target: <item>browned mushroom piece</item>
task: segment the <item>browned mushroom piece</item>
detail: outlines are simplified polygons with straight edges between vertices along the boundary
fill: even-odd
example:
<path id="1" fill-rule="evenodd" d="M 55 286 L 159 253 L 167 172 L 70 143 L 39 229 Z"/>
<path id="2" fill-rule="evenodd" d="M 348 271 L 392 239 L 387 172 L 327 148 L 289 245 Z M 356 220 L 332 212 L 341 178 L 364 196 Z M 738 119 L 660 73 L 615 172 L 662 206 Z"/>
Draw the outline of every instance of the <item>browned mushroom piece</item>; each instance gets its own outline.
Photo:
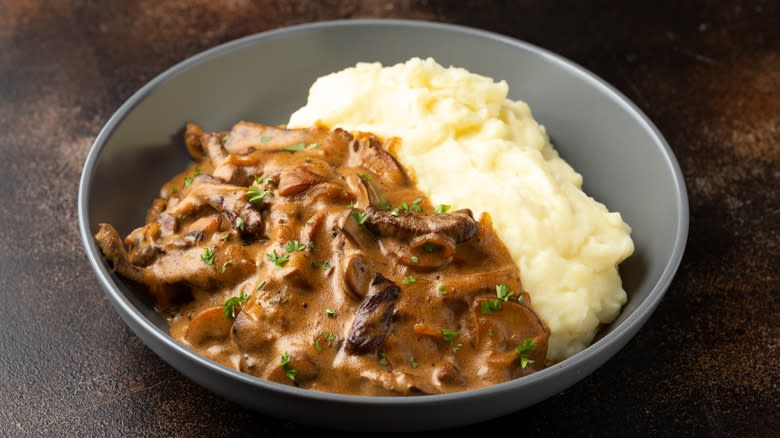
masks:
<path id="1" fill-rule="evenodd" d="M 318 175 L 311 171 L 304 168 L 292 168 L 281 173 L 278 185 L 278 193 L 282 196 L 291 196 L 299 194 L 305 191 L 322 180 L 322 176 Z"/>
<path id="2" fill-rule="evenodd" d="M 305 383 L 314 379 L 320 374 L 320 365 L 315 361 L 314 357 L 305 350 L 301 349 L 294 349 L 281 354 L 278 359 L 269 363 L 262 377 L 269 380 L 279 383 L 294 385 Z"/>
<path id="3" fill-rule="evenodd" d="M 113 269 L 121 275 L 136 282 L 142 283 L 144 280 L 144 269 L 138 266 L 134 266 L 129 262 L 127 252 L 117 231 L 111 224 L 101 223 L 98 226 L 98 231 L 95 236 L 95 240 L 102 252 L 105 258 L 109 260 L 113 265 Z"/>
<path id="4" fill-rule="evenodd" d="M 392 155 L 388 152 L 398 140 L 395 138 L 388 139 L 384 146 L 378 137 L 372 134 L 364 133 L 357 133 L 351 145 L 351 150 L 355 155 L 351 160 L 353 164 L 361 166 L 369 170 L 376 175 L 382 175 L 382 178 L 395 185 L 404 185 L 408 184 L 409 179 L 404 169 Z"/>
<path id="5" fill-rule="evenodd" d="M 549 329 L 546 325 L 531 308 L 524 304 L 511 301 L 505 301 L 499 300 L 493 296 L 484 296 L 474 300 L 472 310 L 476 347 L 488 353 L 489 364 L 505 368 L 514 377 L 544 368 L 548 341 L 550 333 Z M 524 369 L 520 363 L 520 355 L 515 348 L 525 345 L 528 339 L 533 344 L 533 348 L 523 355 L 530 361 Z"/>
<path id="6" fill-rule="evenodd" d="M 345 345 L 345 351 L 350 354 L 358 355 L 367 353 L 380 345 L 384 340 L 391 327 L 391 320 L 395 303 L 400 293 L 400 288 L 381 274 L 377 273 L 371 282 L 367 296 L 357 311 Z"/>
<path id="7" fill-rule="evenodd" d="M 214 306 L 205 309 L 196 315 L 190 322 L 184 335 L 184 339 L 190 344 L 196 347 L 201 347 L 209 343 L 225 341 L 230 335 L 230 331 L 233 324 L 233 319 L 226 316 L 224 306 Z"/>
<path id="8" fill-rule="evenodd" d="M 358 253 L 350 256 L 346 259 L 343 267 L 346 290 L 349 295 L 356 299 L 361 300 L 364 298 L 370 287 L 372 276 L 369 264 L 365 257 Z"/>

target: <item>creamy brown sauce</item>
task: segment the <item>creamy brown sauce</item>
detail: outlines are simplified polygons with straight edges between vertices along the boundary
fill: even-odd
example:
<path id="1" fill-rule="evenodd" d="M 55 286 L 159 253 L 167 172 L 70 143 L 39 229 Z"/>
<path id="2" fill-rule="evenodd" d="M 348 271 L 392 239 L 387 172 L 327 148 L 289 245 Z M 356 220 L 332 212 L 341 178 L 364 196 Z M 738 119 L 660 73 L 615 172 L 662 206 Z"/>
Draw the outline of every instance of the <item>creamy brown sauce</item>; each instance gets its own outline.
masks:
<path id="1" fill-rule="evenodd" d="M 549 330 L 533 311 L 528 294 L 522 291 L 518 270 L 502 242 L 495 235 L 488 214 L 475 221 L 469 210 L 438 212 L 390 154 L 397 139 L 383 141 L 373 135 L 320 128 L 290 129 L 240 122 L 229 132 L 205 132 L 191 123 L 184 136 L 194 164 L 164 185 L 148 213 L 146 225 L 133 231 L 122 241 L 112 226 L 102 223 L 95 239 L 118 273 L 149 288 L 175 339 L 213 360 L 258 377 L 320 391 L 372 395 L 429 394 L 458 391 L 486 386 L 526 375 L 544 367 Z"/>

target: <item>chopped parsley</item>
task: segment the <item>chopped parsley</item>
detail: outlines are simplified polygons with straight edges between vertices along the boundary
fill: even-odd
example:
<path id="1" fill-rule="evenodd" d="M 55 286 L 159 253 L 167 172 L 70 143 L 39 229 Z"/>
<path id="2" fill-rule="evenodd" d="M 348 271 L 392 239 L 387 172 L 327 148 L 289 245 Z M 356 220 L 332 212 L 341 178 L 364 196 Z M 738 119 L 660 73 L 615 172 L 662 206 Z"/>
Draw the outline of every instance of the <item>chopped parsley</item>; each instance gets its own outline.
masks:
<path id="1" fill-rule="evenodd" d="M 264 178 L 259 176 L 255 176 L 254 178 L 255 184 L 260 185 L 271 185 L 275 184 L 275 181 L 271 178 Z"/>
<path id="2" fill-rule="evenodd" d="M 313 251 L 312 252 L 316 250 L 317 246 L 316 242 L 313 240 L 309 242 L 308 247 L 309 251 Z"/>
<path id="3" fill-rule="evenodd" d="M 409 356 L 409 358 L 408 360 L 412 368 L 416 369 L 419 366 L 414 357 L 415 356 Z"/>
<path id="4" fill-rule="evenodd" d="M 502 310 L 502 305 L 500 300 L 497 299 L 493 299 L 489 301 L 482 301 L 480 304 L 481 310 L 483 314 L 488 315 L 492 314 L 495 311 Z"/>
<path id="5" fill-rule="evenodd" d="M 335 318 L 337 315 L 336 311 L 330 308 L 326 308 L 325 310 L 325 314 L 330 318 Z"/>
<path id="6" fill-rule="evenodd" d="M 419 262 L 419 258 L 416 256 L 412 256 L 410 259 L 413 264 L 418 264 Z"/>
<path id="7" fill-rule="evenodd" d="M 508 285 L 504 284 L 500 284 L 496 286 L 496 293 L 497 297 L 505 302 L 506 302 L 513 296 L 513 292 L 510 290 Z"/>
<path id="8" fill-rule="evenodd" d="M 352 216 L 359 225 L 363 225 L 365 223 L 369 216 L 369 214 L 365 212 L 362 212 L 355 210 L 352 211 Z"/>
<path id="9" fill-rule="evenodd" d="M 416 278 L 412 275 L 410 275 L 403 278 L 403 283 L 404 285 L 408 285 L 412 284 L 416 282 Z"/>
<path id="10" fill-rule="evenodd" d="M 272 262 L 278 267 L 283 267 L 289 260 L 289 255 L 278 255 L 275 248 L 272 253 L 267 253 L 266 256 L 268 260 Z"/>
<path id="11" fill-rule="evenodd" d="M 322 350 L 322 346 L 319 340 L 315 340 L 314 345 L 317 352 L 321 352 Z"/>
<path id="12" fill-rule="evenodd" d="M 487 333 L 488 336 L 490 337 L 494 336 L 494 333 L 492 329 L 489 329 Z"/>
<path id="13" fill-rule="evenodd" d="M 254 204 L 258 204 L 267 196 L 269 192 L 257 186 L 253 185 L 248 189 L 246 193 L 248 197 L 248 201 Z"/>
<path id="14" fill-rule="evenodd" d="M 448 344 L 452 344 L 452 342 L 460 335 L 460 331 L 454 330 L 447 328 L 441 328 L 441 333 L 444 339 Z"/>
<path id="15" fill-rule="evenodd" d="M 456 345 L 452 348 L 452 351 L 455 353 L 457 353 L 462 349 L 463 345 L 464 344 L 460 343 Z"/>
<path id="16" fill-rule="evenodd" d="M 438 245 L 431 243 L 425 243 L 423 246 L 425 252 L 429 254 L 433 253 L 438 247 Z"/>
<path id="17" fill-rule="evenodd" d="M 440 214 L 446 213 L 451 207 L 451 205 L 445 204 L 440 204 L 435 207 L 435 213 Z"/>
<path id="18" fill-rule="evenodd" d="M 398 216 L 399 212 L 408 212 L 409 210 L 409 206 L 405 203 L 401 203 L 399 206 L 394 208 L 390 211 L 390 215 L 394 216 Z"/>
<path id="19" fill-rule="evenodd" d="M 236 317 L 236 313 L 235 308 L 240 305 L 247 301 L 248 297 L 243 290 L 239 296 L 230 297 L 223 303 L 225 317 L 233 319 Z"/>
<path id="20" fill-rule="evenodd" d="M 266 280 L 263 280 L 259 282 L 255 288 L 256 291 L 258 291 L 263 288 L 266 284 Z"/>
<path id="21" fill-rule="evenodd" d="M 200 168 L 196 166 L 194 169 L 194 176 L 197 176 L 201 174 L 201 170 Z"/>
<path id="22" fill-rule="evenodd" d="M 366 181 L 370 181 L 371 180 L 371 176 L 367 173 L 363 172 L 362 173 L 358 173 L 358 176 L 362 179 Z"/>
<path id="23" fill-rule="evenodd" d="M 329 261 L 324 261 L 321 266 L 321 269 L 324 271 L 326 271 L 331 268 L 331 265 Z"/>
<path id="24" fill-rule="evenodd" d="M 288 378 L 294 383 L 296 378 L 297 372 L 290 364 L 292 357 L 288 352 L 284 352 L 281 356 L 280 361 L 283 370 Z"/>
<path id="25" fill-rule="evenodd" d="M 223 144 L 228 142 L 229 138 L 229 135 L 226 135 L 222 137 L 222 142 Z"/>
<path id="26" fill-rule="evenodd" d="M 421 198 L 415 198 L 417 199 L 413 200 L 410 210 L 416 212 L 422 212 L 420 204 L 422 203 L 423 199 Z"/>
<path id="27" fill-rule="evenodd" d="M 204 248 L 204 249 L 200 257 L 202 261 L 213 268 L 215 267 L 215 252 L 213 248 Z"/>
<path id="28" fill-rule="evenodd" d="M 329 344 L 330 345 L 336 339 L 336 335 L 334 333 L 330 332 L 322 332 L 321 335 Z"/>
<path id="29" fill-rule="evenodd" d="M 317 143 L 312 143 L 307 146 L 305 143 L 300 143 L 295 145 L 282 148 L 282 150 L 291 152 L 295 152 L 302 151 L 305 149 L 314 149 L 318 147 L 320 145 Z"/>
<path id="30" fill-rule="evenodd" d="M 515 347 L 516 352 L 520 355 L 521 368 L 524 369 L 531 364 L 535 362 L 527 357 L 526 354 L 534 350 L 536 346 L 531 338 L 525 338 L 522 345 Z"/>
<path id="31" fill-rule="evenodd" d="M 439 285 L 438 290 L 441 295 L 445 295 L 447 294 L 446 287 L 443 285 Z"/>
<path id="32" fill-rule="evenodd" d="M 245 230 L 245 222 L 241 217 L 237 217 L 235 221 L 235 226 L 238 230 L 243 231 Z"/>
<path id="33" fill-rule="evenodd" d="M 192 184 L 193 180 L 193 177 L 191 176 L 186 176 L 184 180 L 184 187 L 188 187 Z"/>
<path id="34" fill-rule="evenodd" d="M 290 240 L 292 241 L 288 241 L 285 247 L 286 251 L 290 253 L 297 251 L 302 251 L 306 249 L 306 245 L 296 240 Z"/>
<path id="35" fill-rule="evenodd" d="M 304 143 L 300 143 L 295 145 L 282 148 L 282 150 L 287 151 L 294 152 L 301 151 L 305 149 L 305 145 Z"/>
<path id="36" fill-rule="evenodd" d="M 382 366 L 387 366 L 389 362 L 388 361 L 385 353 L 383 352 L 379 352 L 379 364 Z"/>
<path id="37" fill-rule="evenodd" d="M 266 143 L 272 140 L 274 138 L 271 136 L 267 135 L 263 135 L 260 140 L 261 140 L 262 143 Z"/>

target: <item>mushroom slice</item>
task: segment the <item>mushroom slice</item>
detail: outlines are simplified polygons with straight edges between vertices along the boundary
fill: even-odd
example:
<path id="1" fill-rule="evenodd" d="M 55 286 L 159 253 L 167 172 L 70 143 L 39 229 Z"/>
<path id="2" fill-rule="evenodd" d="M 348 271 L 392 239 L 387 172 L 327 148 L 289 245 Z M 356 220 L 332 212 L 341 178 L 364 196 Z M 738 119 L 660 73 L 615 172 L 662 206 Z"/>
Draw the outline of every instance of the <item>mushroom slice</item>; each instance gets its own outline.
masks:
<path id="1" fill-rule="evenodd" d="M 345 345 L 345 350 L 348 354 L 357 355 L 364 354 L 374 349 L 382 343 L 390 330 L 395 303 L 400 293 L 400 287 L 377 272 L 370 285 L 368 295 L 358 309 Z"/>
<path id="2" fill-rule="evenodd" d="M 365 296 L 370 286 L 371 280 L 369 268 L 369 264 L 365 258 L 359 254 L 355 254 L 347 258 L 344 269 L 344 277 L 347 293 L 355 299 L 362 300 Z"/>
<path id="3" fill-rule="evenodd" d="M 226 317 L 224 306 L 214 306 L 207 308 L 194 317 L 188 326 L 184 335 L 184 339 L 189 343 L 195 347 L 200 347 L 211 342 L 220 342 L 228 338 L 233 322 L 231 318 Z"/>
<path id="4" fill-rule="evenodd" d="M 495 305 L 497 298 L 485 296 L 474 300 L 472 311 L 477 348 L 489 353 L 486 366 L 491 368 L 491 364 L 509 371 L 514 377 L 532 372 L 543 368 L 546 355 L 550 330 L 534 311 L 524 304 L 508 301 L 498 301 L 500 305 Z M 520 362 L 521 356 L 517 349 L 528 342 L 534 346 L 522 355 L 530 361 L 524 368 Z"/>
<path id="5" fill-rule="evenodd" d="M 302 349 L 297 349 L 283 353 L 278 360 L 271 362 L 267 367 L 262 377 L 266 379 L 280 383 L 298 385 L 316 379 L 320 372 L 320 366 L 309 353 Z"/>

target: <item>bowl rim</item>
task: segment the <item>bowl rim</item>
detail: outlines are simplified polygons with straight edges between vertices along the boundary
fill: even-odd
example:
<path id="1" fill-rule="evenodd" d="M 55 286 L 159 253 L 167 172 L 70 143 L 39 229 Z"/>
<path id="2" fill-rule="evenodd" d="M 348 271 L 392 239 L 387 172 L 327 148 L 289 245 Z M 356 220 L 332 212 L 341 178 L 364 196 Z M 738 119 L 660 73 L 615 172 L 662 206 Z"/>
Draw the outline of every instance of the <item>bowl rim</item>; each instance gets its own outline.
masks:
<path id="1" fill-rule="evenodd" d="M 81 175 L 78 194 L 78 218 L 81 237 L 88 258 L 101 285 L 120 315 L 132 319 L 137 326 L 164 346 L 196 365 L 251 386 L 293 397 L 301 397 L 333 403 L 354 403 L 380 406 L 395 405 L 426 405 L 450 402 L 465 398 L 491 397 L 504 393 L 516 391 L 525 386 L 553 379 L 570 368 L 591 364 L 594 369 L 608 359 L 600 359 L 602 352 L 623 346 L 647 320 L 666 292 L 681 262 L 687 241 L 689 222 L 689 208 L 687 191 L 679 164 L 668 143 L 658 129 L 640 109 L 617 89 L 587 69 L 544 48 L 507 36 L 488 31 L 457 25 L 418 20 L 394 19 L 345 19 L 301 24 L 253 34 L 215 46 L 190 57 L 165 70 L 140 88 L 117 109 L 100 131 L 89 150 Z M 434 30 L 471 36 L 514 47 L 545 59 L 596 87 L 619 105 L 650 134 L 673 174 L 677 207 L 675 241 L 671 256 L 647 297 L 620 325 L 582 351 L 552 366 L 525 377 L 482 388 L 452 393 L 410 397 L 374 396 L 331 393 L 300 388 L 269 381 L 226 367 L 178 343 L 166 332 L 160 329 L 142 314 L 120 291 L 92 236 L 88 212 L 90 187 L 94 174 L 97 160 L 107 141 L 130 112 L 159 86 L 191 68 L 227 53 L 252 45 L 257 42 L 281 37 L 302 31 L 375 26 Z M 575 382 L 585 377 L 587 373 L 576 378 Z"/>

